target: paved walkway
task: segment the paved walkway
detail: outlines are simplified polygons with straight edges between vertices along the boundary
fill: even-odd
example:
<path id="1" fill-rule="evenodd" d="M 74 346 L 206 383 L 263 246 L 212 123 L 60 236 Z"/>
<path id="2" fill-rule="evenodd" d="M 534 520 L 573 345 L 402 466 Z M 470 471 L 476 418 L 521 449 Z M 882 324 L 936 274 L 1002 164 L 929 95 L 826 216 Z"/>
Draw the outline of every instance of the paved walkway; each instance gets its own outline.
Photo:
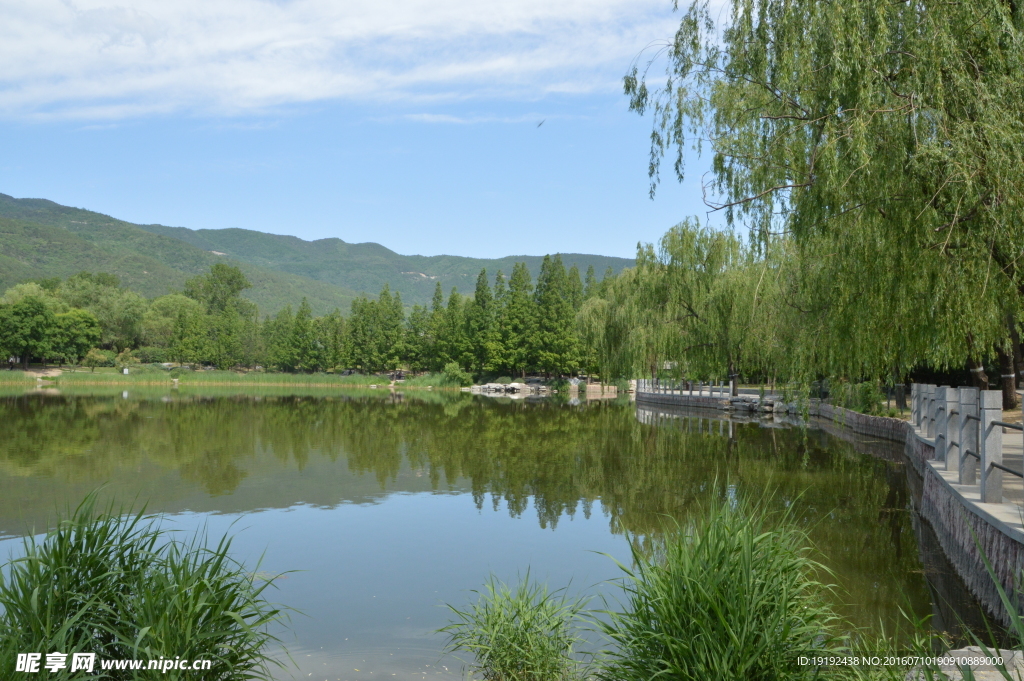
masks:
<path id="1" fill-rule="evenodd" d="M 1024 495 L 1022 491 L 1021 478 L 1005 473 L 1003 477 L 1004 485 L 1003 503 L 981 503 L 980 498 L 980 484 L 959 484 L 959 473 L 955 466 L 950 470 L 946 470 L 945 461 L 931 460 L 924 462 L 935 471 L 953 491 L 962 496 L 965 502 L 977 509 L 982 517 L 988 517 L 990 523 L 1002 528 L 1004 532 L 1024 544 Z M 1003 449 L 1005 466 L 1020 469 L 1023 449 L 1021 431 L 1008 430 L 1004 436 Z M 934 440 L 926 437 L 920 429 L 914 428 L 915 432 L 925 441 L 934 444 Z"/>
<path id="2" fill-rule="evenodd" d="M 1024 471 L 1024 432 L 1004 428 L 1002 438 L 1003 465 L 1016 471 Z M 1014 503 L 1024 508 L 1024 479 L 1008 473 L 1004 472 L 1003 477 L 1003 495 L 1005 500 Z M 1003 421 L 1011 422 L 1010 417 L 1004 416 Z"/>

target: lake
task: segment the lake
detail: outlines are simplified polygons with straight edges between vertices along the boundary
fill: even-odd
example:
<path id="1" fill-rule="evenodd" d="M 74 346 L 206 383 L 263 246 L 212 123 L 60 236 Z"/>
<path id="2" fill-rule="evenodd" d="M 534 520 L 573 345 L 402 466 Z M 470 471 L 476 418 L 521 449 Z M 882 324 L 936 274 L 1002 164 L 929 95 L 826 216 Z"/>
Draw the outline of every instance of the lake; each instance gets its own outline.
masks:
<path id="1" fill-rule="evenodd" d="M 854 624 L 874 630 L 898 622 L 900 606 L 922 615 L 938 612 L 922 561 L 924 536 L 916 526 L 900 445 L 856 437 L 848 442 L 817 428 L 805 429 L 774 422 L 729 423 L 716 413 L 697 415 L 640 409 L 625 399 L 576 403 L 558 397 L 523 401 L 455 393 L 360 391 L 307 394 L 236 394 L 209 391 L 165 390 L 73 395 L 35 394 L 0 397 L 0 558 L 19 550 L 21 537 L 46 531 L 56 514 L 101 485 L 104 496 L 166 515 L 165 526 L 191 532 L 204 527 L 213 537 L 232 532 L 236 557 L 267 575 L 281 573 L 270 599 L 298 610 L 281 634 L 295 665 L 294 678 L 335 680 L 463 678 L 460 660 L 442 654 L 444 637 L 433 632 L 449 621 L 445 603 L 464 607 L 490 574 L 512 581 L 526 573 L 572 593 L 616 595 L 608 581 L 621 575 L 614 560 L 629 562 L 630 540 L 644 544 L 671 519 L 684 520 L 711 492 L 756 498 L 771 489 L 773 506 L 793 506 L 837 584 L 837 607 Z"/>

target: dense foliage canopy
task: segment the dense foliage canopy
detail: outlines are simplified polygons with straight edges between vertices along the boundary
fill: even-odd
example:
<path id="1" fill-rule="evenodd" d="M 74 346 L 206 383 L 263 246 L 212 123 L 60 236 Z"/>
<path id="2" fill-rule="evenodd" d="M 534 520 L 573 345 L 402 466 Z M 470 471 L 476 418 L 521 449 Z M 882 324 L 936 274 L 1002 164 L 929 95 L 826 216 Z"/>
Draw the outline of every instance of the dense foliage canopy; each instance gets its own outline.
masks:
<path id="1" fill-rule="evenodd" d="M 586 295 L 596 295 L 598 284 L 592 268 L 588 271 L 586 292 L 577 267 L 566 268 L 558 255 L 544 258 L 536 288 L 525 264 L 517 263 L 508 282 L 499 270 L 492 286 L 486 270 L 480 271 L 473 296 L 462 296 L 454 287 L 446 298 L 438 281 L 431 306 L 404 307 L 401 296 L 386 285 L 377 298 L 356 297 L 346 317 L 338 310 L 316 318 L 305 298 L 296 311 L 287 306 L 275 315 L 261 318 L 255 305 L 241 296 L 252 284 L 238 268 L 220 262 L 185 283 L 184 291 L 148 300 L 123 287 L 114 275 L 81 273 L 66 280 L 53 279 L 13 286 L 0 301 L 0 349 L 22 360 L 57 360 L 93 366 L 147 362 L 176 362 L 230 368 L 260 366 L 289 372 L 344 371 L 378 372 L 405 369 L 496 376 L 538 371 L 557 376 L 575 374 L 594 363 L 577 334 L 576 317 Z"/>
<path id="2" fill-rule="evenodd" d="M 699 310 L 685 307 L 701 299 L 713 306 L 716 293 L 693 286 L 708 275 L 677 255 L 679 246 L 699 261 L 706 256 L 720 291 L 732 275 L 743 281 L 732 314 L 746 306 L 746 320 L 761 324 L 762 361 L 779 374 L 898 378 L 915 366 L 958 367 L 968 363 L 984 386 L 983 361 L 995 355 L 1010 389 L 1019 370 L 1019 331 L 1024 285 L 1018 262 L 1024 252 L 1020 197 L 1024 194 L 1024 50 L 1021 7 L 1006 0 L 949 3 L 932 0 L 855 0 L 839 3 L 816 0 L 733 0 L 721 11 L 702 0 L 685 5 L 679 29 L 665 50 L 668 78 L 655 88 L 639 64 L 626 75 L 625 89 L 634 111 L 653 113 L 651 177 L 654 192 L 664 154 L 674 154 L 674 174 L 683 179 L 687 151 L 711 148 L 713 173 L 705 188 L 708 205 L 749 230 L 744 257 L 721 259 L 702 242 L 685 247 L 679 240 L 702 231 L 692 224 L 663 241 L 660 269 L 638 266 L 635 296 L 662 295 L 650 314 L 666 316 L 687 337 L 669 355 L 699 366 L 708 360 Z M 722 374 L 736 362 L 736 345 L 719 335 L 715 359 Z M 608 309 L 608 329 L 618 329 L 624 309 Z M 741 337 L 749 326 L 742 314 L 729 327 Z M 659 345 L 652 333 L 636 331 L 645 343 Z"/>

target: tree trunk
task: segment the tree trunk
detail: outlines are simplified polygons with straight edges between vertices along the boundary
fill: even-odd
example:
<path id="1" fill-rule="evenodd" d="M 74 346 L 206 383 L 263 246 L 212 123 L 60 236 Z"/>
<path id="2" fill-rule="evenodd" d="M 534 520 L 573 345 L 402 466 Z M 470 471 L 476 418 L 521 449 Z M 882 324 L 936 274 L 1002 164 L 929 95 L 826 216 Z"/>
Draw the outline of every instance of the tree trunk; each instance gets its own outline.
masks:
<path id="1" fill-rule="evenodd" d="M 989 380 L 982 363 L 973 357 L 968 359 L 968 368 L 970 369 L 972 385 L 980 390 L 989 390 Z"/>
<path id="2" fill-rule="evenodd" d="M 1009 326 L 1009 330 L 1012 347 L 1013 360 L 1015 372 L 1015 379 L 1016 385 L 1020 386 L 1023 379 L 1024 381 L 1024 355 L 1021 348 L 1021 340 L 1014 321 L 1011 316 Z"/>
<path id="3" fill-rule="evenodd" d="M 1007 352 L 1002 347 L 997 347 L 996 352 L 999 360 L 1001 376 L 1000 380 L 1003 396 L 1003 409 L 1008 410 L 1015 409 L 1018 405 L 1016 389 L 1016 375 L 1014 369 L 1014 363 L 1012 354 Z"/>

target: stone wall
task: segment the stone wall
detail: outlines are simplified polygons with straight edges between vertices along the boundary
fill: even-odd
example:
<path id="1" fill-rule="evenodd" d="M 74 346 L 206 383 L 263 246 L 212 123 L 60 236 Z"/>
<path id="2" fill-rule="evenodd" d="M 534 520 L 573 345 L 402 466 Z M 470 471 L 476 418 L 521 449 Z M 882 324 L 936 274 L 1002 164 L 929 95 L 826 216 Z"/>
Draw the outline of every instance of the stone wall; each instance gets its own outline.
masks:
<path id="1" fill-rule="evenodd" d="M 1002 523 L 988 516 L 973 503 L 966 501 L 926 462 L 934 457 L 934 446 L 911 432 L 906 441 L 906 457 L 921 478 L 920 499 L 915 499 L 919 512 L 932 528 L 947 557 L 971 592 L 997 620 L 1008 626 L 1009 616 L 985 564 L 985 556 L 1004 591 L 1012 595 L 1019 612 L 1024 603 L 1015 586 L 1024 564 L 1024 544 L 1010 534 Z"/>
<path id="2" fill-rule="evenodd" d="M 829 420 L 847 427 L 855 432 L 901 442 L 905 441 L 912 431 L 910 423 L 901 419 L 866 415 L 814 399 L 812 399 L 808 407 L 809 415 Z"/>
<path id="3" fill-rule="evenodd" d="M 917 435 L 909 422 L 895 418 L 870 416 L 812 399 L 806 409 L 810 416 L 854 433 L 905 443 L 904 452 L 911 466 L 920 478 L 920 485 L 912 485 L 915 505 L 921 516 L 931 527 L 945 555 L 970 592 L 996 620 L 1008 627 L 1009 617 L 995 584 L 989 575 L 983 556 L 987 557 L 1000 585 L 1014 600 L 1019 612 L 1024 608 L 1024 588 L 1019 593 L 1015 586 L 1024 566 L 1024 537 L 1014 536 L 1011 530 L 954 490 L 928 462 L 934 458 L 934 446 Z M 654 404 L 725 410 L 730 404 L 728 399 L 638 392 L 636 401 Z M 776 403 L 775 410 L 798 414 L 797 405 Z"/>

